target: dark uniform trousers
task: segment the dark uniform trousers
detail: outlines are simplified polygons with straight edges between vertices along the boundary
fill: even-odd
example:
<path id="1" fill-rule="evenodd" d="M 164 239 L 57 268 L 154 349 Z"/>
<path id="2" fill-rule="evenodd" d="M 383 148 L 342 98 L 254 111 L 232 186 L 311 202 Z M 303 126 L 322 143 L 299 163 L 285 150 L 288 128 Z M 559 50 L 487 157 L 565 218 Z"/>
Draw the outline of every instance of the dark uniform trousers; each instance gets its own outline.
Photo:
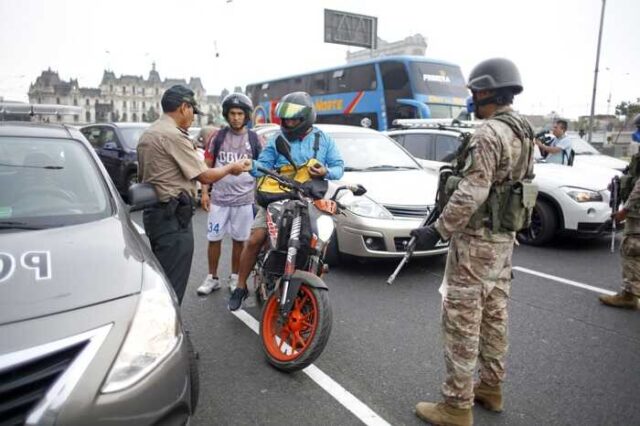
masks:
<path id="1" fill-rule="evenodd" d="M 145 209 L 143 213 L 143 221 L 146 233 L 150 241 L 152 250 L 165 272 L 181 304 L 188 282 L 194 249 L 194 239 L 190 214 L 187 219 L 176 214 L 176 208 L 170 203 L 161 203 L 158 207 Z"/>

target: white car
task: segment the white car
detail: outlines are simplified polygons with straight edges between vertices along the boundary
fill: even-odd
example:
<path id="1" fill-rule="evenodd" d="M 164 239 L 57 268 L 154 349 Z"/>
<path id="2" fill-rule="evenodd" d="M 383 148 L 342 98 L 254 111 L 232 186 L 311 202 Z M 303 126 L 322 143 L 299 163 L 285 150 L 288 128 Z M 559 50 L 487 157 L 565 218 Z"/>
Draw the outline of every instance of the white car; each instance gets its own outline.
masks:
<path id="1" fill-rule="evenodd" d="M 575 167 L 537 162 L 534 166 L 535 182 L 538 186 L 539 193 L 532 217 L 532 226 L 518 234 L 518 239 L 525 244 L 542 245 L 549 242 L 560 233 L 591 237 L 601 235 L 608 227 L 610 211 L 608 185 L 612 178 L 620 172 L 611 168 L 592 165 L 588 166 L 583 160 L 589 157 L 607 157 L 595 153 L 591 155 L 576 154 Z M 451 161 L 460 143 L 459 132 L 451 129 L 440 128 L 435 124 L 417 122 L 409 128 L 385 132 L 419 159 L 423 167 L 434 170 Z M 473 132 L 473 127 L 466 127 L 459 130 Z"/>
<path id="2" fill-rule="evenodd" d="M 328 261 L 333 264 L 340 258 L 356 257 L 361 258 L 401 258 L 405 253 L 411 230 L 418 227 L 434 206 L 437 187 L 437 173 L 422 168 L 413 157 L 392 140 L 379 132 L 368 128 L 339 125 L 315 125 L 334 139 L 344 161 L 345 173 L 340 182 L 363 185 L 368 191 L 364 196 L 355 196 L 345 191 L 339 200 L 346 208 L 345 214 L 336 216 L 336 236 L 329 247 Z M 442 240 L 434 249 L 414 252 L 414 256 L 420 257 L 444 254 L 449 248 Z M 279 126 L 260 126 L 255 130 L 267 140 L 279 130 Z"/>

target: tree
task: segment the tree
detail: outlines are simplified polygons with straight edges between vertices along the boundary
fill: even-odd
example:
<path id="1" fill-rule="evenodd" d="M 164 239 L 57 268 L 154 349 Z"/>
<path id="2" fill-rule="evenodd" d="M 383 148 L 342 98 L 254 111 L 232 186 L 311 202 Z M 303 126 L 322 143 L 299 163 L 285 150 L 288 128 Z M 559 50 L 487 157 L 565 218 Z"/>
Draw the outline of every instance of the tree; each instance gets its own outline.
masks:
<path id="1" fill-rule="evenodd" d="M 628 118 L 634 116 L 640 112 L 640 98 L 637 98 L 635 102 L 630 102 L 624 101 L 617 105 L 615 109 L 616 116 L 624 116 Z"/>

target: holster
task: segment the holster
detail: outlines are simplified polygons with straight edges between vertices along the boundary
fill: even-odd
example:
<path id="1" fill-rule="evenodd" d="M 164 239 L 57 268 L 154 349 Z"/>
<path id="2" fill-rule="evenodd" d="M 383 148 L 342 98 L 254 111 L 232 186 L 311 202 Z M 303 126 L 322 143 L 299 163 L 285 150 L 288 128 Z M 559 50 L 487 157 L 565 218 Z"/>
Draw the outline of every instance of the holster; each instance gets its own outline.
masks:
<path id="1" fill-rule="evenodd" d="M 189 225 L 192 217 L 195 213 L 195 201 L 186 192 L 181 192 L 177 197 L 173 197 L 166 203 L 165 210 L 165 217 L 168 218 L 175 216 L 181 228 L 187 228 Z"/>

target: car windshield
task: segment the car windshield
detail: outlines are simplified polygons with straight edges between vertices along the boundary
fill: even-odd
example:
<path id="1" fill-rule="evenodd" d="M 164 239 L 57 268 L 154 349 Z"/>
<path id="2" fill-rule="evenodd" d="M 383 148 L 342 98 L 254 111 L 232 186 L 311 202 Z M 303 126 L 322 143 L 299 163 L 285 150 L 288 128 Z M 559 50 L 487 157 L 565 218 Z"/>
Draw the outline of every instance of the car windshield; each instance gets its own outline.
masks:
<path id="1" fill-rule="evenodd" d="M 572 138 L 571 140 L 572 144 L 572 148 L 577 155 L 600 155 L 600 152 L 587 142 L 581 139 L 577 138 Z"/>
<path id="2" fill-rule="evenodd" d="M 408 169 L 419 169 L 420 167 L 413 158 L 388 137 L 375 133 L 337 133 L 331 135 L 335 141 L 344 161 L 345 167 L 345 171 L 368 171 L 385 170 Z"/>
<path id="3" fill-rule="evenodd" d="M 136 150 L 141 135 L 146 129 L 146 127 L 131 127 L 129 128 L 121 128 L 121 133 L 124 139 L 123 143 L 127 149 Z"/>
<path id="4" fill-rule="evenodd" d="M 0 231 L 10 229 L 37 229 L 62 226 L 87 222 L 107 217 L 112 213 L 105 182 L 89 152 L 79 141 L 66 139 L 54 139 L 15 137 L 0 137 Z"/>

